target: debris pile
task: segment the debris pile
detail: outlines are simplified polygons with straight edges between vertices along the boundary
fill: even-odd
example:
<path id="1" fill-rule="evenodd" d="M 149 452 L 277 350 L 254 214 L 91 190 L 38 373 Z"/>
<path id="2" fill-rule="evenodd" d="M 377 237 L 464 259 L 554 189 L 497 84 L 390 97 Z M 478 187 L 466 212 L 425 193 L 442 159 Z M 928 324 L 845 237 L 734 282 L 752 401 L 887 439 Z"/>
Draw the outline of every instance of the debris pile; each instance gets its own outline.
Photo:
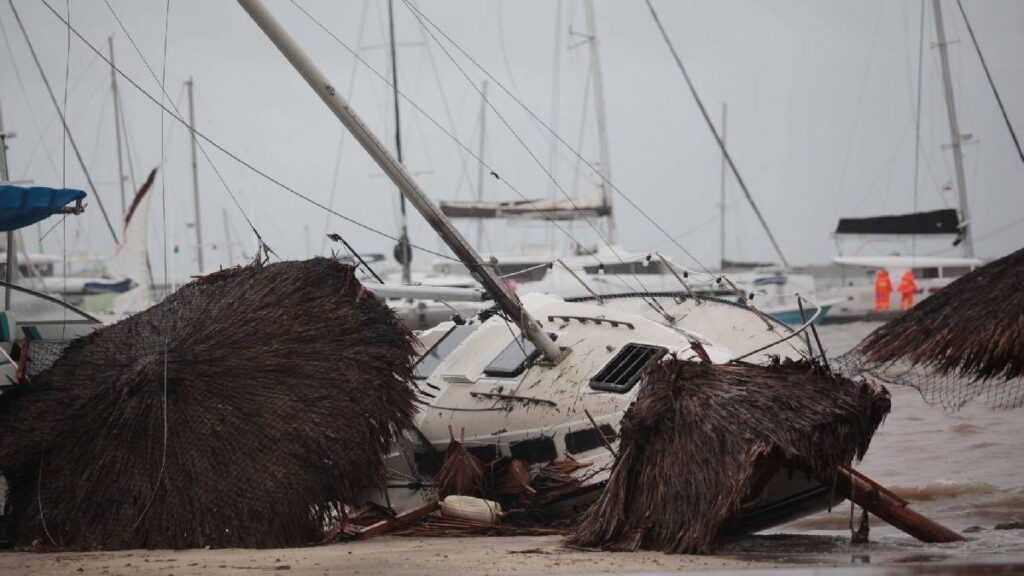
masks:
<path id="1" fill-rule="evenodd" d="M 414 338 L 385 304 L 361 287 L 351 268 L 329 259 L 316 259 L 225 270 L 189 283 L 155 307 L 71 343 L 55 365 L 0 401 L 0 469 L 10 486 L 7 505 L 17 544 L 73 549 L 241 547 L 284 547 L 320 542 L 326 526 L 348 505 L 358 503 L 365 489 L 384 485 L 384 455 L 397 431 L 412 426 Z"/>
<path id="2" fill-rule="evenodd" d="M 765 367 L 743 364 L 719 365 L 674 359 L 652 364 L 643 377 L 639 396 L 624 417 L 616 461 L 605 489 L 568 540 L 571 545 L 618 550 L 654 549 L 672 553 L 714 553 L 724 526 L 738 515 L 743 499 L 751 492 L 767 468 L 798 469 L 815 478 L 834 478 L 837 470 L 865 452 L 873 433 L 890 408 L 888 392 L 867 383 L 850 381 L 809 362 L 789 362 Z"/>
<path id="3" fill-rule="evenodd" d="M 341 518 L 329 531 L 328 541 L 370 538 L 385 533 L 429 537 L 479 535 L 498 536 L 567 534 L 577 520 L 576 516 L 559 513 L 549 508 L 551 504 L 581 489 L 581 479 L 572 474 L 590 465 L 566 460 L 558 460 L 532 468 L 521 460 L 508 457 L 499 457 L 485 463 L 465 448 L 463 435 L 457 440 L 449 429 L 451 438 L 440 469 L 433 479 L 439 500 L 432 498 L 420 506 L 397 515 L 377 505 L 369 505 Z M 474 513 L 485 509 L 487 514 Z"/>

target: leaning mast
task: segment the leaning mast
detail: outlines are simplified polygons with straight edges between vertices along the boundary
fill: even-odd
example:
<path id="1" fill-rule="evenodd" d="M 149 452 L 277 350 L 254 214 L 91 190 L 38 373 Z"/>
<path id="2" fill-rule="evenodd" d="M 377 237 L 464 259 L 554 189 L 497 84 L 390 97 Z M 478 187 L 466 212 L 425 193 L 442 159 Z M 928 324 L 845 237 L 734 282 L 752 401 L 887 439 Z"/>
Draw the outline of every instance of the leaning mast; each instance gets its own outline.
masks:
<path id="1" fill-rule="evenodd" d="M 599 142 L 599 174 L 601 178 L 600 184 L 603 203 L 607 213 L 605 217 L 607 224 L 607 239 L 610 244 L 615 244 L 615 227 L 612 209 L 612 197 L 610 191 L 611 174 L 609 149 L 602 75 L 596 25 L 594 11 L 593 0 L 585 0 L 584 4 L 586 23 L 588 31 L 595 104 Z"/>
<path id="2" fill-rule="evenodd" d="M 114 113 L 115 136 L 117 157 L 118 181 L 118 189 L 120 194 L 122 213 L 122 220 L 127 216 L 127 208 L 125 186 L 125 177 L 123 163 L 122 141 L 121 139 L 122 133 L 120 109 L 120 97 L 117 84 L 117 74 L 115 66 L 114 53 L 113 36 L 108 36 L 108 43 L 109 56 L 111 71 L 111 84 Z"/>
<path id="3" fill-rule="evenodd" d="M 325 76 L 273 17 L 260 0 L 237 0 L 243 8 L 360 144 L 439 235 L 494 299 L 496 305 L 521 331 L 549 362 L 558 362 L 564 354 L 550 337 L 533 318 L 493 268 L 485 263 L 481 257 L 420 187 L 400 162 L 393 157 Z"/>
<path id="4" fill-rule="evenodd" d="M 194 201 L 194 212 L 197 249 L 197 261 L 199 274 L 205 273 L 202 233 L 201 214 L 198 175 L 197 138 L 195 132 L 195 116 L 193 92 L 193 79 L 189 78 L 186 82 L 189 110 L 189 128 L 191 139 L 191 156 L 192 182 Z"/>
<path id="5" fill-rule="evenodd" d="M 391 60 L 393 97 L 395 126 L 395 146 L 397 161 L 404 165 L 402 149 L 399 94 L 397 68 L 397 55 L 395 37 L 395 26 L 393 12 L 393 0 L 388 0 L 389 37 Z M 400 237 L 397 255 L 401 254 L 402 276 L 402 284 L 411 285 L 411 249 L 409 245 L 406 202 L 404 195 L 400 192 L 399 196 L 400 204 Z"/>
<path id="6" fill-rule="evenodd" d="M 15 284 L 17 277 L 18 268 L 17 263 L 17 253 L 15 245 L 15 234 L 13 230 L 6 233 L 6 260 L 5 281 L 11 284 Z M 8 167 L 6 148 L 6 140 L 8 135 L 5 131 L 3 122 L 2 109 L 0 109 L 0 184 L 6 184 L 10 181 Z M 12 291 L 10 288 L 5 288 L 4 306 L 4 310 L 10 310 Z"/>

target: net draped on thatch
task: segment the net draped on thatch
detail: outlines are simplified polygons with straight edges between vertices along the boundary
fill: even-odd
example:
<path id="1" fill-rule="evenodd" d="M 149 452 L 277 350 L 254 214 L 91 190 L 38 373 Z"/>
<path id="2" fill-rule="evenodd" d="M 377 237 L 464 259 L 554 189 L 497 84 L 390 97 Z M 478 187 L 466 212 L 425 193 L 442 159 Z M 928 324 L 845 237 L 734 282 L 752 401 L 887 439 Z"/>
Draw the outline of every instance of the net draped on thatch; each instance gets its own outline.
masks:
<path id="1" fill-rule="evenodd" d="M 230 269 L 191 282 L 154 307 L 71 343 L 59 361 L 24 387 L 0 400 L 0 468 L 10 484 L 8 508 L 18 544 L 42 543 L 70 549 L 233 547 L 277 547 L 319 542 L 328 518 L 344 504 L 356 504 L 367 489 L 384 486 L 384 456 L 396 431 L 412 425 L 415 392 L 411 387 L 414 338 L 386 305 L 363 288 L 349 267 L 330 259 L 318 259 Z"/>
<path id="2" fill-rule="evenodd" d="M 927 401 L 939 403 L 950 409 L 957 409 L 972 398 L 981 397 L 990 406 L 1004 408 L 1024 406 L 1024 248 L 968 273 L 917 304 L 909 311 L 872 332 L 864 341 L 839 361 L 848 370 L 864 371 L 890 383 L 908 385 L 919 389 Z"/>
<path id="3" fill-rule="evenodd" d="M 638 397 L 624 416 L 618 452 L 608 483 L 596 503 L 586 512 L 569 542 L 574 545 L 619 550 L 653 549 L 673 553 L 713 553 L 725 525 L 736 518 L 742 504 L 758 481 L 758 472 L 770 465 L 782 465 L 803 471 L 814 478 L 833 478 L 837 468 L 864 454 L 875 430 L 889 410 L 889 394 L 882 388 L 828 374 L 817 365 L 800 361 L 764 367 L 744 364 L 716 365 L 670 358 L 653 364 L 644 373 Z"/>

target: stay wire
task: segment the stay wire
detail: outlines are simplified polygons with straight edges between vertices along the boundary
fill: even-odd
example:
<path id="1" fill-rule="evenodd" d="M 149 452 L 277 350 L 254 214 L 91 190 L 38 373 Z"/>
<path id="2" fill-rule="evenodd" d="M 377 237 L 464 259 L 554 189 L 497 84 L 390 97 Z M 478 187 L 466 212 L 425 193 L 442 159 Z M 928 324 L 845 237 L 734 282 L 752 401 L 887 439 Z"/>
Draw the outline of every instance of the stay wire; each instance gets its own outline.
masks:
<path id="1" fill-rule="evenodd" d="M 957 4 L 982 66 L 989 84 L 991 88 L 1019 156 L 1022 162 L 1024 162 L 1024 152 L 1009 118 L 999 92 L 995 84 L 970 22 L 967 16 L 961 0 L 957 0 Z"/>
<path id="2" fill-rule="evenodd" d="M 163 352 L 162 405 L 163 436 L 161 462 L 156 483 L 144 509 L 132 527 L 133 532 L 147 515 L 156 497 L 163 480 L 166 466 L 169 430 L 167 405 L 168 401 L 167 389 L 168 371 L 168 341 L 165 334 Z M 162 62 L 160 84 L 162 93 L 166 95 L 165 87 L 166 77 L 170 6 L 171 0 L 165 0 L 165 14 Z M 166 218 L 166 170 L 161 170 L 161 191 L 163 203 L 164 266 L 165 282 L 167 277 L 167 241 Z M 161 144 L 161 168 L 164 160 L 164 115 L 162 111 L 160 120 L 161 128 L 160 140 Z"/>
<path id="3" fill-rule="evenodd" d="M 372 227 L 342 214 L 332 209 L 276 179 L 253 165 L 214 140 L 198 129 L 189 129 L 193 134 L 250 171 L 283 190 L 320 209 L 329 212 L 345 221 L 374 234 L 395 241 L 399 241 L 397 237 Z M 170 118 L 187 129 L 189 124 L 181 115 L 170 109 L 162 103 L 122 70 L 112 64 L 106 56 L 86 39 L 80 32 L 66 21 L 63 16 L 54 10 L 47 0 L 40 1 L 87 47 L 95 53 L 121 77 L 140 93 L 145 98 L 168 114 Z M 410 247 L 446 260 L 457 261 L 456 259 L 436 251 L 414 244 L 410 243 Z"/>
<path id="4" fill-rule="evenodd" d="M 785 268 L 789 268 L 789 264 L 761 212 L 754 200 L 745 182 L 741 176 L 735 164 L 696 90 L 694 85 L 659 16 L 650 0 L 644 0 L 662 36 L 683 76 L 692 95 L 704 119 L 738 183 L 757 217 Z"/>

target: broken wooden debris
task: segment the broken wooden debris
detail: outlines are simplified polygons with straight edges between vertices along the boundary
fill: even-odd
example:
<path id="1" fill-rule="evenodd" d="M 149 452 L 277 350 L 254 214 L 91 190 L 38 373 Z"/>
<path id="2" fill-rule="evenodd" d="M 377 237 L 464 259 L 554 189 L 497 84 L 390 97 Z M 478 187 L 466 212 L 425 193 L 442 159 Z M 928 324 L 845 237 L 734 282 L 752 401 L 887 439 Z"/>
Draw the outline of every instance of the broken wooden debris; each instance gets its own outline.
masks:
<path id="1" fill-rule="evenodd" d="M 966 540 L 963 536 L 931 520 L 911 509 L 906 501 L 864 475 L 844 465 L 837 471 L 836 488 L 840 494 L 893 526 L 925 543 L 946 543 Z"/>

